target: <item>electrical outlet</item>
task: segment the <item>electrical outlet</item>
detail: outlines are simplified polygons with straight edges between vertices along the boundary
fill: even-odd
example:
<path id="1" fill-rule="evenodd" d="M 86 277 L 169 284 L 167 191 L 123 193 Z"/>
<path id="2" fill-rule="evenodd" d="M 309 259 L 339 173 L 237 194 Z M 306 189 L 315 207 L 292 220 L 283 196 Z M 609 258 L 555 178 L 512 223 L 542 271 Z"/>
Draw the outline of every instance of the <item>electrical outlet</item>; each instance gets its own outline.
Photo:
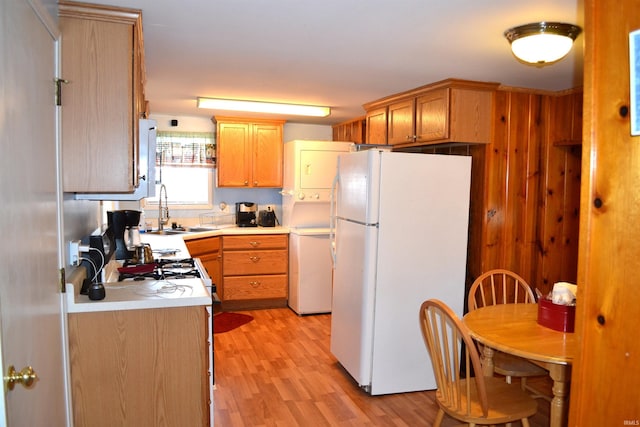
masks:
<path id="1" fill-rule="evenodd" d="M 70 265 L 75 266 L 79 265 L 81 255 L 80 254 L 80 248 L 81 242 L 80 240 L 76 240 L 74 241 L 70 241 L 69 244 L 69 258 L 68 260 Z"/>

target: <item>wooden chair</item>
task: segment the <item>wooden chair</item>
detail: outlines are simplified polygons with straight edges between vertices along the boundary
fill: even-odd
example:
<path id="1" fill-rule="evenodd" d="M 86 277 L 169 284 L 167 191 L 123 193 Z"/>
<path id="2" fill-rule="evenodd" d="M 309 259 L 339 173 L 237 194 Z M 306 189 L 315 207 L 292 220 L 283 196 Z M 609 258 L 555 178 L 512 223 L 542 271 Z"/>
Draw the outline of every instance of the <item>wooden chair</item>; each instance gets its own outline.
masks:
<path id="1" fill-rule="evenodd" d="M 536 303 L 534 293 L 526 281 L 516 273 L 503 269 L 496 269 L 485 272 L 475 280 L 470 289 L 468 299 L 468 310 L 472 311 L 480 307 L 499 304 L 518 303 Z M 534 393 L 535 397 L 540 397 L 550 400 L 550 396 L 545 396 L 527 386 L 526 378 L 534 376 L 544 376 L 548 375 L 547 371 L 541 367 L 525 359 L 498 351 L 494 351 L 493 361 L 495 372 L 505 376 L 507 382 L 511 383 L 512 377 L 521 377 L 521 387 Z"/>
<path id="2" fill-rule="evenodd" d="M 537 402 L 523 390 L 496 377 L 486 377 L 482 375 L 481 361 L 476 347 L 466 327 L 449 307 L 439 300 L 427 300 L 420 307 L 420 321 L 423 334 L 431 359 L 437 384 L 436 399 L 439 408 L 434 427 L 439 427 L 443 420 L 445 413 L 458 420 L 467 423 L 471 426 L 510 423 L 521 420 L 523 427 L 530 427 L 528 418 L 537 412 Z M 470 376 L 471 366 L 476 374 L 475 378 Z M 466 373 L 461 372 L 466 366 Z"/>

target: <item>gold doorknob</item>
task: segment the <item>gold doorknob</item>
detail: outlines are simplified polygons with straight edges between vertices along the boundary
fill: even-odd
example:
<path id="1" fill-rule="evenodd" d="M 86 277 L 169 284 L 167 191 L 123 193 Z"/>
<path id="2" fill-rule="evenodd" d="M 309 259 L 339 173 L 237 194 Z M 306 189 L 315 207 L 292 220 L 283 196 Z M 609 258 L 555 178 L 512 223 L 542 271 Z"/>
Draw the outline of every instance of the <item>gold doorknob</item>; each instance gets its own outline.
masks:
<path id="1" fill-rule="evenodd" d="M 33 384 L 37 377 L 36 373 L 31 366 L 24 367 L 20 372 L 16 371 L 12 364 L 8 369 L 8 373 L 5 377 L 5 382 L 6 380 L 8 390 L 13 390 L 16 383 L 20 383 L 26 388 L 30 388 Z"/>

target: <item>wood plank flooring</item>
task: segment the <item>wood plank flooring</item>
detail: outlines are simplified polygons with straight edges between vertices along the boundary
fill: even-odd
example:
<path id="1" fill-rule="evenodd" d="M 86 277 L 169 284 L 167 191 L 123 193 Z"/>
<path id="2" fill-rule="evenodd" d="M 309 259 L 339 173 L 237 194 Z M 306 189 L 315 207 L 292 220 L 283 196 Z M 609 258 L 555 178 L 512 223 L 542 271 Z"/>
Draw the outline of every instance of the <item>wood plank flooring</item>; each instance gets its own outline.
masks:
<path id="1" fill-rule="evenodd" d="M 253 321 L 232 331 L 214 335 L 216 388 L 214 392 L 215 427 L 302 426 L 432 426 L 437 412 L 433 391 L 380 396 L 371 396 L 362 391 L 330 353 L 330 315 L 298 316 L 289 308 L 243 311 L 255 317 Z M 549 403 L 539 398 L 539 412 L 530 420 L 532 427 L 548 426 Z M 444 427 L 459 425 L 456 421 L 445 417 Z"/>

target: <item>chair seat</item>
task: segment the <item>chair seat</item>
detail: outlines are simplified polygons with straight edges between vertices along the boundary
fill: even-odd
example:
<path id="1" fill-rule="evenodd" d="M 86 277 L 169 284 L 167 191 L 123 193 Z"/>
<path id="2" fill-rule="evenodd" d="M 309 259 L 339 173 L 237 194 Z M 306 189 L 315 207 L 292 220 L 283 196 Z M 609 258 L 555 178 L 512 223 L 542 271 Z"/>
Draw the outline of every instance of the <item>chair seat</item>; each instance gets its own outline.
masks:
<path id="1" fill-rule="evenodd" d="M 548 375 L 548 371 L 541 367 L 525 359 L 505 353 L 499 351 L 495 351 L 493 356 L 494 370 L 496 373 L 507 376 L 516 377 L 544 376 Z"/>
<path id="2" fill-rule="evenodd" d="M 468 423 L 487 424 L 501 424 L 515 421 L 532 416 L 537 412 L 537 402 L 517 385 L 509 384 L 498 378 L 490 377 L 484 377 L 488 397 L 489 395 L 489 407 L 488 416 L 484 418 L 477 394 L 475 386 L 471 385 L 471 411 L 469 416 L 462 416 L 461 412 L 455 408 L 449 408 L 442 403 L 438 394 L 437 397 L 438 404 L 443 411 L 449 415 L 455 418 Z M 463 400 L 460 406 L 467 407 L 466 396 L 462 394 Z M 461 383 L 465 386 L 466 380 Z"/>

